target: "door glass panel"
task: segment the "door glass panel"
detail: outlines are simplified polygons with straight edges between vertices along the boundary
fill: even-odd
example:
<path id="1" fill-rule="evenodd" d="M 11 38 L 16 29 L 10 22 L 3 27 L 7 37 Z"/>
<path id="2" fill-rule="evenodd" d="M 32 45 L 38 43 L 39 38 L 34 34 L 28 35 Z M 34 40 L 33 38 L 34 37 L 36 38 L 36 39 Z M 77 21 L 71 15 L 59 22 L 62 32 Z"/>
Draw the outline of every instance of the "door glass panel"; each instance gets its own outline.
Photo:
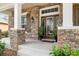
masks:
<path id="1" fill-rule="evenodd" d="M 53 32 L 54 25 L 53 18 L 52 17 L 48 17 L 46 21 L 46 29 L 47 35 L 50 35 L 51 33 L 52 30 Z"/>
<path id="2" fill-rule="evenodd" d="M 46 31 L 46 18 L 42 18 L 41 23 L 42 28 L 43 26 L 43 34 L 45 37 Z"/>

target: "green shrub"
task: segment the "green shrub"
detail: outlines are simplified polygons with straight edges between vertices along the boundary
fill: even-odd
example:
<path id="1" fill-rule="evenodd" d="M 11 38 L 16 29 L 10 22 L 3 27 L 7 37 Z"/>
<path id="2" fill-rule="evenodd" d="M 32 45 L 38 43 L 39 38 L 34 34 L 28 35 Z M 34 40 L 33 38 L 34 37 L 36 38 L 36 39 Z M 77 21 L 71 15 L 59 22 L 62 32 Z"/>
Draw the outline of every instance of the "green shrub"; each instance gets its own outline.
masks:
<path id="1" fill-rule="evenodd" d="M 63 56 L 67 56 L 71 55 L 71 49 L 69 44 L 64 44 L 62 48 Z"/>
<path id="2" fill-rule="evenodd" d="M 61 52 L 61 48 L 57 45 L 53 47 L 51 48 L 53 48 L 51 52 L 49 53 L 52 55 L 57 56 L 61 56 L 62 50 Z"/>
<path id="3" fill-rule="evenodd" d="M 50 54 L 56 56 L 70 56 L 71 54 L 71 50 L 69 45 L 67 44 L 63 44 L 63 46 L 61 47 L 57 45 L 54 46 L 51 51 Z"/>
<path id="4" fill-rule="evenodd" d="M 5 43 L 0 42 L 0 57 L 2 55 L 5 49 Z"/>
<path id="5" fill-rule="evenodd" d="M 75 56 L 79 56 L 79 49 L 75 49 L 71 51 L 71 55 Z"/>
<path id="6" fill-rule="evenodd" d="M 71 49 L 70 45 L 68 44 L 64 44 L 60 47 L 59 45 L 55 45 L 53 46 L 51 51 L 50 54 L 56 56 L 71 56 L 69 55 L 75 56 L 79 56 L 79 49 Z"/>

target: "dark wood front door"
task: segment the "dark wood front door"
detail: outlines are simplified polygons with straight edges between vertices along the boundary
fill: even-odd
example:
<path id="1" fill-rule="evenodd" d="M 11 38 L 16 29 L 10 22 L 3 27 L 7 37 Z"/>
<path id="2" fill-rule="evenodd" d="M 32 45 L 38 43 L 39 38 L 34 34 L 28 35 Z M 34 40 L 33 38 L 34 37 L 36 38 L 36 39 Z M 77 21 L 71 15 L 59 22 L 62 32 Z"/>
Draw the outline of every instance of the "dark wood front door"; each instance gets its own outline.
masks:
<path id="1" fill-rule="evenodd" d="M 54 17 L 47 17 L 46 20 L 46 37 L 51 38 L 52 36 L 51 37 L 52 33 L 52 32 L 54 28 Z"/>
<path id="2" fill-rule="evenodd" d="M 41 25 L 42 27 L 43 25 L 43 29 L 44 33 L 43 31 L 43 37 L 46 38 L 52 38 L 52 32 L 54 28 L 54 17 L 44 17 L 46 18 L 42 18 Z"/>

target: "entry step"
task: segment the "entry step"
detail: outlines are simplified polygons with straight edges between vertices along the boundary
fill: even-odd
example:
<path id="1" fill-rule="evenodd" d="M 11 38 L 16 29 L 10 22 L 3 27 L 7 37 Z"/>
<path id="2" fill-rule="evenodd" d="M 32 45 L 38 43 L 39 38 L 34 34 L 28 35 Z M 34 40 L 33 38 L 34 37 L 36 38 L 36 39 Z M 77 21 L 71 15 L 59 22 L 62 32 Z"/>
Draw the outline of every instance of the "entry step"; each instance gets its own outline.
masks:
<path id="1" fill-rule="evenodd" d="M 54 39 L 42 39 L 42 41 L 49 42 L 56 42 L 56 40 Z"/>

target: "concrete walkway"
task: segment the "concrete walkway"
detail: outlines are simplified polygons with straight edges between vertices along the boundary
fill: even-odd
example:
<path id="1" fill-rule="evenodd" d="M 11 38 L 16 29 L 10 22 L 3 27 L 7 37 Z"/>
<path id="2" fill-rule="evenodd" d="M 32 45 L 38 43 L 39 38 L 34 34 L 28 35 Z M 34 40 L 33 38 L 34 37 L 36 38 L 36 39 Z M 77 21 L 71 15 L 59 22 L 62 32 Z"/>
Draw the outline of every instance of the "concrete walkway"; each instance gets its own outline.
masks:
<path id="1" fill-rule="evenodd" d="M 18 55 L 25 56 L 49 56 L 50 50 L 52 46 L 52 43 L 44 42 L 32 39 L 26 39 L 26 43 L 19 46 Z"/>
<path id="2" fill-rule="evenodd" d="M 32 39 L 26 39 L 26 40 L 25 44 L 19 45 L 18 55 L 21 56 L 49 56 L 50 50 L 52 46 L 52 44 L 55 44 L 53 43 L 44 42 Z M 10 38 L 4 38 L 2 39 L 1 40 L 1 41 L 6 43 L 6 47 L 8 48 L 12 48 L 10 46 Z"/>

